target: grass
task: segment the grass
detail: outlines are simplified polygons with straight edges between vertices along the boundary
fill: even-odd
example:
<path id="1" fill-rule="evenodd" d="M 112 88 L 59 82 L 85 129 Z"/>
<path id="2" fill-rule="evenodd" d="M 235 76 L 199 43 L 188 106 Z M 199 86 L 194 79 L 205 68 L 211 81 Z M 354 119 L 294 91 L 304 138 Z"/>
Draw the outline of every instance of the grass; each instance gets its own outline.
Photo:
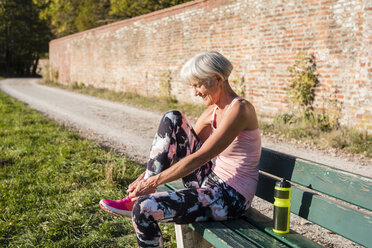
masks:
<path id="1" fill-rule="evenodd" d="M 324 124 L 320 125 L 318 123 L 303 121 L 291 121 L 287 120 L 288 114 L 278 116 L 273 122 L 260 122 L 260 129 L 265 134 L 274 134 L 285 138 L 289 140 L 293 139 L 312 144 L 321 148 L 335 148 L 355 154 L 361 154 L 372 159 L 372 135 L 368 133 L 345 127 L 332 129 L 326 128 Z M 116 92 L 106 89 L 99 89 L 81 84 L 74 84 L 67 86 L 57 83 L 49 82 L 45 84 L 75 91 L 81 93 L 95 96 L 114 101 L 122 102 L 149 109 L 164 112 L 170 109 L 177 109 L 183 112 L 188 116 L 195 120 L 201 114 L 205 107 L 193 104 L 179 103 L 175 101 L 171 101 L 167 98 L 155 97 L 145 97 L 134 93 Z"/>
<path id="2" fill-rule="evenodd" d="M 300 118 L 292 120 L 285 117 L 289 115 L 284 114 L 279 116 L 271 123 L 260 123 L 261 129 L 266 133 L 274 134 L 285 138 L 299 140 L 303 142 L 306 142 L 321 148 L 335 148 L 354 154 L 360 154 L 366 157 L 372 158 L 372 134 L 368 134 L 367 132 L 362 132 L 357 130 L 344 127 L 330 128 L 324 128 L 324 126 L 317 121 L 305 120 Z"/>
<path id="3" fill-rule="evenodd" d="M 139 165 L 111 151 L 104 150 L 92 141 L 87 140 L 49 120 L 36 111 L 29 109 L 23 104 L 0 92 L 0 242 L 0 247 L 136 247 L 136 240 L 130 219 L 115 216 L 105 212 L 99 208 L 98 203 L 101 198 L 108 198 L 117 199 L 122 197 L 127 187 L 143 170 Z M 176 247 L 173 225 L 161 224 L 167 247 Z"/>

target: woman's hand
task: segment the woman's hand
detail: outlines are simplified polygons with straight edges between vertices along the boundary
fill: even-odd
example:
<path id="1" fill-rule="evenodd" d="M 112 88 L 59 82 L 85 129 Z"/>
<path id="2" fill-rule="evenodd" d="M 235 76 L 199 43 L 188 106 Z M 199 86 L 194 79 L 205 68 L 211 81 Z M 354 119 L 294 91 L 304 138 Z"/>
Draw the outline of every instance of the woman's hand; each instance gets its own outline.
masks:
<path id="1" fill-rule="evenodd" d="M 131 192 L 136 188 L 139 181 L 143 180 L 144 176 L 145 176 L 145 172 L 143 172 L 139 177 L 128 186 L 128 188 L 127 192 L 131 193 L 129 192 Z"/>
<path id="2" fill-rule="evenodd" d="M 155 182 L 157 181 L 153 179 L 156 177 L 151 177 L 151 178 L 139 180 L 140 181 L 136 181 L 136 184 L 128 190 L 129 194 L 129 197 L 133 200 L 131 201 L 136 201 L 140 196 L 145 195 L 151 194 L 155 192 L 157 187 L 157 186 Z"/>

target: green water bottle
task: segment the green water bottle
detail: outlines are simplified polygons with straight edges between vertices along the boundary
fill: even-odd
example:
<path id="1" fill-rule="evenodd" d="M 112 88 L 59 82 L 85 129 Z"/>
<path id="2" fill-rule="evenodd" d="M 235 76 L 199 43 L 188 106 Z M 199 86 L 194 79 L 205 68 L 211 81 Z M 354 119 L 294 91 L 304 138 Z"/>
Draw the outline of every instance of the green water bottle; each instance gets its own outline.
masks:
<path id="1" fill-rule="evenodd" d="M 278 234 L 284 234 L 289 232 L 290 207 L 291 189 L 291 184 L 283 178 L 282 180 L 277 182 L 275 186 L 274 195 L 274 200 L 275 198 L 274 205 L 274 226 L 273 231 Z"/>

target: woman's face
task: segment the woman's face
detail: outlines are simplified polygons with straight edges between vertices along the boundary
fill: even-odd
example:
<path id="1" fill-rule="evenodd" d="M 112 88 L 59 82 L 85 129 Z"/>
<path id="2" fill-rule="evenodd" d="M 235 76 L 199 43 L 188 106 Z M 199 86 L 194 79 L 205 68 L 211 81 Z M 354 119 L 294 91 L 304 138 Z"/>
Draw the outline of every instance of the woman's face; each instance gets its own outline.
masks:
<path id="1" fill-rule="evenodd" d="M 217 81 L 215 77 L 214 78 L 213 76 L 211 84 L 207 81 L 209 80 L 200 82 L 201 81 L 192 82 L 189 84 L 193 87 L 195 96 L 198 96 L 202 98 L 203 102 L 207 107 L 216 103 L 218 98 L 218 92 Z"/>

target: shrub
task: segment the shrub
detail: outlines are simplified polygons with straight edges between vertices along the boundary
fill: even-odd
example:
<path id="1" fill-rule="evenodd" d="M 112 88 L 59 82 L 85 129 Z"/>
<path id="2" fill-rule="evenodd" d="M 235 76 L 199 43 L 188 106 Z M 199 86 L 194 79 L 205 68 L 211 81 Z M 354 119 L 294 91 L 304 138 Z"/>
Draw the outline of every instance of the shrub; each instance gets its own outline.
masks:
<path id="1" fill-rule="evenodd" d="M 314 100 L 315 94 L 314 90 L 319 83 L 318 76 L 316 72 L 316 66 L 315 59 L 313 55 L 308 55 L 302 52 L 296 56 L 296 60 L 293 66 L 288 67 L 288 71 L 290 72 L 291 81 L 290 79 L 291 84 L 288 89 L 289 99 L 296 104 L 299 104 L 300 108 L 305 114 L 313 109 L 312 105 Z"/>

